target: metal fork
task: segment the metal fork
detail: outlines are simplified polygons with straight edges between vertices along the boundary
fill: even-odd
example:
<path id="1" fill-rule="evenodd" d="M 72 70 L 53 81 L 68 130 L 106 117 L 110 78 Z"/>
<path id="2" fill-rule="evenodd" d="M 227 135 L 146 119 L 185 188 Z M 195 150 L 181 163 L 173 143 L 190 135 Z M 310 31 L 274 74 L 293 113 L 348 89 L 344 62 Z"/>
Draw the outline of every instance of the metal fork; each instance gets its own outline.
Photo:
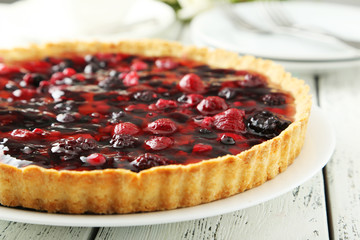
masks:
<path id="1" fill-rule="evenodd" d="M 333 39 L 350 47 L 359 51 L 360 47 L 360 41 L 351 41 L 343 38 L 333 33 L 329 32 L 324 29 L 317 28 L 313 27 L 304 27 L 297 25 L 293 19 L 284 9 L 283 3 L 279 1 L 267 0 L 262 1 L 262 5 L 268 15 L 274 24 L 281 29 L 285 31 L 296 32 L 307 34 L 310 34 L 314 36 L 324 37 L 329 39 Z"/>
<path id="2" fill-rule="evenodd" d="M 356 53 L 360 54 L 360 42 L 346 40 L 339 37 L 331 36 L 331 35 L 318 32 L 313 32 L 298 28 L 288 26 L 286 27 L 277 25 L 277 28 L 271 28 L 271 29 L 258 26 L 248 21 L 240 15 L 235 11 L 234 6 L 228 3 L 221 4 L 221 8 L 226 16 L 234 26 L 235 28 L 239 28 L 242 30 L 246 30 L 260 34 L 279 34 L 286 35 L 314 40 L 322 42 L 342 43 L 343 45 L 352 49 L 356 51 Z M 268 12 L 270 17 L 270 9 Z M 273 14 L 271 16 L 275 16 Z"/>

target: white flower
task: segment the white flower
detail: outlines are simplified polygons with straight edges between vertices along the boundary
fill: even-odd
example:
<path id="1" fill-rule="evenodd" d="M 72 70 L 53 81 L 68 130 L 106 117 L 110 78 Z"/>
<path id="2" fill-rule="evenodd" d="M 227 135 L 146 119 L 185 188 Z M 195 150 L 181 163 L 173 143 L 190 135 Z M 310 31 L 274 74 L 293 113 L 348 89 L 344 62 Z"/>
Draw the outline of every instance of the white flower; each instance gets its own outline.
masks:
<path id="1" fill-rule="evenodd" d="M 214 0 L 178 0 L 179 5 L 180 3 L 181 8 L 178 12 L 178 15 L 180 19 L 189 19 L 193 17 L 197 14 L 212 7 L 214 3 Z"/>

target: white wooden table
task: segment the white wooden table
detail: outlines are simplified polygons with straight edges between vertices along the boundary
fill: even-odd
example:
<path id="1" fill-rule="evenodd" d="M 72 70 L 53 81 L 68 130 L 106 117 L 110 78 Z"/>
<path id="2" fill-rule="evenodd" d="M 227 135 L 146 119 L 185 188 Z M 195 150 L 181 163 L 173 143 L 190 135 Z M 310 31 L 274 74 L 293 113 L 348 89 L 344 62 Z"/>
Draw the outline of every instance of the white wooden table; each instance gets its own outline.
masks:
<path id="1" fill-rule="evenodd" d="M 281 196 L 256 206 L 227 214 L 198 220 L 167 224 L 131 227 L 113 227 L 95 228 L 73 227 L 60 227 L 19 223 L 0 220 L 0 239 L 7 239 L 158 239 L 274 239 L 278 240 L 299 239 L 360 239 L 360 132 L 360 67 L 318 74 L 292 73 L 305 80 L 311 87 L 315 103 L 325 110 L 335 129 L 337 145 L 333 156 L 325 168 L 304 184 Z M 191 43 L 187 26 L 176 25 L 163 38 L 182 41 L 185 45 Z"/>

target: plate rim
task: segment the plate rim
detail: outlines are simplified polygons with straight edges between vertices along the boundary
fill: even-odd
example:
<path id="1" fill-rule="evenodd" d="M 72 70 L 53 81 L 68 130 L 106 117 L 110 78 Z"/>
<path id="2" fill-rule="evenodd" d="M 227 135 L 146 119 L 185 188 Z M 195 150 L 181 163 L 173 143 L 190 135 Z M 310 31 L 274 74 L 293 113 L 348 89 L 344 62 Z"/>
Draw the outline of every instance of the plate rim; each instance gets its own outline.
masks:
<path id="1" fill-rule="evenodd" d="M 249 53 L 242 51 L 237 51 L 239 50 L 224 47 L 227 43 L 220 43 L 219 45 L 220 40 L 216 40 L 212 39 L 208 39 L 212 37 L 207 36 L 204 38 L 204 33 L 196 33 L 196 37 L 203 39 L 200 41 L 209 46 L 217 48 L 224 48 L 230 51 L 236 52 L 242 55 L 251 55 L 276 61 L 296 63 L 330 63 L 360 61 L 360 54 L 355 55 L 354 56 L 323 59 L 321 58 L 318 59 L 314 58 L 309 59 L 305 58 L 291 58 L 277 57 L 274 55 L 265 55 Z M 340 6 L 345 8 L 354 7 L 360 11 L 360 6 L 355 6 L 329 2 L 324 2 L 302 1 L 295 1 L 291 2 L 283 2 L 283 4 L 288 5 L 303 5 L 310 4 L 328 6 L 334 7 L 335 6 Z M 200 14 L 193 19 L 190 25 L 191 38 L 194 39 L 196 30 L 195 26 L 200 19 L 210 13 L 218 11 L 219 10 L 218 6 L 208 10 Z M 245 6 L 248 5 L 256 5 L 260 2 L 240 2 L 234 4 L 236 8 L 241 5 Z M 354 55 L 357 52 L 354 49 Z M 346 49 L 345 45 L 343 49 Z"/>

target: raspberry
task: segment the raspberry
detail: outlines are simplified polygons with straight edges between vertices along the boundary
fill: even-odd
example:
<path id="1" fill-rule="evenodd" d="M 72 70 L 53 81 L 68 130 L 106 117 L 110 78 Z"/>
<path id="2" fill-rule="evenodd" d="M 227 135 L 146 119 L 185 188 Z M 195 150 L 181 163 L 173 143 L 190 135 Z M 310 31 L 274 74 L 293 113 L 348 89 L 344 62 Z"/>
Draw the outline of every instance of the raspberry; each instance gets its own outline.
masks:
<path id="1" fill-rule="evenodd" d="M 275 106 L 282 105 L 286 103 L 285 96 L 281 93 L 268 93 L 262 97 L 262 102 L 263 100 L 264 104 L 271 106 Z"/>
<path id="2" fill-rule="evenodd" d="M 198 104 L 203 98 L 203 96 L 199 94 L 189 94 L 187 95 L 183 95 L 180 97 L 178 99 L 179 102 L 186 103 L 185 107 L 186 106 L 194 106 Z"/>
<path id="3" fill-rule="evenodd" d="M 132 135 L 136 135 L 140 130 L 136 125 L 130 122 L 124 122 L 116 125 L 113 132 L 114 135 L 123 134 Z"/>
<path id="4" fill-rule="evenodd" d="M 146 153 L 139 156 L 133 161 L 130 164 L 135 167 L 137 171 L 139 171 L 151 168 L 157 166 L 159 166 L 171 164 L 172 163 L 168 160 L 157 155 L 148 153 Z"/>
<path id="5" fill-rule="evenodd" d="M 203 114 L 205 115 L 209 115 L 218 113 L 223 111 L 227 109 L 228 107 L 224 99 L 221 98 L 216 96 L 211 96 L 202 100 L 197 106 L 198 111 Z"/>
<path id="6" fill-rule="evenodd" d="M 26 129 L 16 129 L 11 132 L 11 136 L 12 136 L 16 138 L 27 139 L 29 139 L 35 136 L 36 135 L 32 132 Z"/>
<path id="7" fill-rule="evenodd" d="M 151 91 L 145 90 L 147 91 L 137 92 L 133 95 L 134 99 L 135 99 L 142 102 L 150 102 L 156 99 L 157 99 L 157 94 L 152 91 Z"/>
<path id="8" fill-rule="evenodd" d="M 57 72 L 53 74 L 52 75 L 50 79 L 50 82 L 54 84 L 58 83 L 59 82 L 60 84 L 61 80 L 62 80 L 66 77 L 65 76 L 62 72 Z"/>
<path id="9" fill-rule="evenodd" d="M 193 152 L 196 153 L 200 153 L 207 152 L 212 150 L 212 146 L 205 144 L 195 144 L 193 148 Z"/>
<path id="10" fill-rule="evenodd" d="M 248 127 L 249 131 L 253 133 L 270 139 L 280 134 L 291 122 L 286 120 L 281 119 L 277 116 L 270 112 L 266 111 L 260 111 L 262 112 L 257 112 L 246 121 L 247 129 Z"/>
<path id="11" fill-rule="evenodd" d="M 176 68 L 178 65 L 179 64 L 170 58 L 163 58 L 161 59 L 157 59 L 155 62 L 156 67 L 160 68 L 158 69 L 166 70 L 170 70 Z"/>
<path id="12" fill-rule="evenodd" d="M 72 68 L 65 68 L 62 72 L 66 77 L 70 77 L 76 74 L 77 72 Z"/>
<path id="13" fill-rule="evenodd" d="M 202 121 L 200 126 L 203 128 L 207 129 L 211 129 L 213 125 L 214 119 L 213 117 L 205 117 Z"/>
<path id="14" fill-rule="evenodd" d="M 76 158 L 85 153 L 96 148 L 96 141 L 90 138 L 78 137 L 77 139 L 70 137 L 72 138 L 65 139 L 61 139 L 53 143 L 52 142 L 51 149 L 50 148 L 51 153 L 59 156 L 64 160 L 70 160 Z"/>
<path id="15" fill-rule="evenodd" d="M 12 95 L 17 98 L 25 100 L 29 100 L 29 99 L 33 98 L 36 92 L 36 90 L 32 89 L 18 89 L 14 91 L 13 91 Z"/>
<path id="16" fill-rule="evenodd" d="M 147 125 L 147 129 L 154 134 L 170 134 L 176 131 L 177 129 L 177 127 L 175 123 L 171 120 L 167 118 L 162 118 L 150 123 Z"/>
<path id="17" fill-rule="evenodd" d="M 139 77 L 137 73 L 138 72 L 132 71 L 128 73 L 124 76 L 123 81 L 123 85 L 127 87 L 135 86 L 138 85 L 139 81 Z"/>
<path id="18" fill-rule="evenodd" d="M 158 100 L 155 105 L 157 105 L 155 106 L 159 109 L 161 109 L 176 108 L 177 107 L 177 103 L 176 102 L 172 100 L 158 99 Z"/>
<path id="19" fill-rule="evenodd" d="M 131 135 L 125 134 L 115 134 L 110 141 L 110 145 L 111 143 L 114 148 L 121 148 L 119 149 L 126 148 L 131 148 L 136 146 L 138 142 L 138 139 Z"/>
<path id="20" fill-rule="evenodd" d="M 142 61 L 137 61 L 133 62 L 130 68 L 132 69 L 130 70 L 137 71 L 146 70 L 148 68 L 148 64 Z"/>
<path id="21" fill-rule="evenodd" d="M 0 63 L 0 76 L 2 75 L 6 75 L 10 74 L 19 73 L 20 71 L 20 69 L 16 67 L 10 66 L 8 66 L 4 64 Z"/>
<path id="22" fill-rule="evenodd" d="M 96 166 L 103 165 L 106 161 L 106 159 L 104 155 L 98 153 L 94 153 L 90 155 L 86 158 L 86 162 L 90 164 L 91 165 Z"/>
<path id="23" fill-rule="evenodd" d="M 192 93 L 200 93 L 204 92 L 205 88 L 205 86 L 199 76 L 193 73 L 188 73 L 190 74 L 187 74 L 181 79 L 179 83 L 179 87 L 182 91 Z"/>
<path id="24" fill-rule="evenodd" d="M 145 141 L 145 144 L 153 150 L 161 150 L 165 149 L 169 147 L 173 144 L 173 140 L 171 138 L 167 137 L 155 137 L 153 138 Z"/>
<path id="25" fill-rule="evenodd" d="M 243 118 L 244 118 L 245 114 L 245 112 L 241 110 L 234 108 L 232 108 L 224 112 L 218 114 L 214 116 L 214 127 L 220 130 L 229 131 L 239 132 L 245 130 L 245 126 Z"/>
<path id="26" fill-rule="evenodd" d="M 32 62 L 25 63 L 23 66 L 24 68 L 30 72 L 35 73 L 41 73 L 46 74 L 50 71 L 51 67 L 51 64 L 45 61 L 30 61 Z"/>
<path id="27" fill-rule="evenodd" d="M 38 128 L 36 128 L 32 130 L 32 132 L 39 135 L 43 135 L 47 133 L 42 129 Z"/>

